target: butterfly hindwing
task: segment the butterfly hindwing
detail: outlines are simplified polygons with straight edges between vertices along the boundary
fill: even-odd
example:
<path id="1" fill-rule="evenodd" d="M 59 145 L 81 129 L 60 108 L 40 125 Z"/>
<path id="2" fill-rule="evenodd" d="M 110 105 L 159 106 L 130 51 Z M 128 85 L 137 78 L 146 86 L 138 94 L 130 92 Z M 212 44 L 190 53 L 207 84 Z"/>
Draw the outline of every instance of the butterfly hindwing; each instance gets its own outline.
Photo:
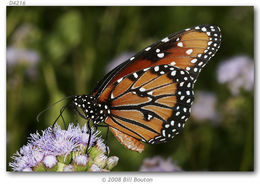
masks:
<path id="1" fill-rule="evenodd" d="M 116 129 L 112 127 L 110 127 L 110 129 L 111 131 L 120 143 L 130 150 L 131 150 L 141 153 L 144 149 L 144 144 L 143 144 L 138 140 L 128 135 L 123 133 Z"/>
<path id="2" fill-rule="evenodd" d="M 107 88 L 111 91 L 107 96 L 110 107 L 110 114 L 104 122 L 110 126 L 131 137 L 144 142 L 152 144 L 166 142 L 167 140 L 172 138 L 181 131 L 184 126 L 184 124 L 190 115 L 190 108 L 193 101 L 193 82 L 187 72 L 179 68 L 168 65 L 160 65 L 138 71 L 119 79 Z"/>

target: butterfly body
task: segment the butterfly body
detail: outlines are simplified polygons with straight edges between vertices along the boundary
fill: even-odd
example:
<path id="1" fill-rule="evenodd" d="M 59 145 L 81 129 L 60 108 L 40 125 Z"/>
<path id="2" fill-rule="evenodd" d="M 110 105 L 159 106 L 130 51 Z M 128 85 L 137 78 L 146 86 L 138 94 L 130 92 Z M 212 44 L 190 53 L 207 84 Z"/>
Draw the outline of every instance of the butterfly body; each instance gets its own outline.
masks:
<path id="1" fill-rule="evenodd" d="M 75 106 L 81 108 L 85 118 L 89 120 L 92 120 L 94 124 L 97 124 L 101 122 L 104 122 L 105 119 L 110 112 L 106 103 L 102 102 L 99 102 L 99 101 L 95 96 L 91 95 L 79 95 L 73 97 L 73 102 Z"/>
<path id="2" fill-rule="evenodd" d="M 82 109 L 85 119 L 92 120 L 95 125 L 101 122 L 106 123 L 112 132 L 119 141 L 130 150 L 141 152 L 145 149 L 143 142 L 151 144 L 157 144 L 167 142 L 181 131 L 190 115 L 190 110 L 194 97 L 193 88 L 197 78 L 201 70 L 214 55 L 220 46 L 221 36 L 219 27 L 211 25 L 200 25 L 176 33 L 162 39 L 156 43 L 149 46 L 112 70 L 99 82 L 90 95 L 75 96 L 72 101 L 76 107 Z"/>

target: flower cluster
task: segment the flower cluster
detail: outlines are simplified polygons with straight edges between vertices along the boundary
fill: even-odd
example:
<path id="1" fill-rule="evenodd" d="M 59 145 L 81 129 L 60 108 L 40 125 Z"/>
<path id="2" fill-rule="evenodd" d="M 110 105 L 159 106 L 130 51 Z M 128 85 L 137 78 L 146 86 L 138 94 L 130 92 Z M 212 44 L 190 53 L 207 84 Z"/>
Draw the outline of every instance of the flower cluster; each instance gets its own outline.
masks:
<path id="1" fill-rule="evenodd" d="M 106 154 L 108 150 L 102 139 L 98 136 L 100 132 L 99 131 L 95 132 L 92 128 L 91 134 L 93 135 L 89 136 L 86 124 L 81 128 L 79 125 L 75 126 L 72 124 L 70 124 L 67 130 L 62 130 L 59 125 L 55 125 L 54 128 L 49 128 L 45 130 L 40 135 L 37 131 L 35 134 L 31 134 L 28 144 L 24 146 L 12 157 L 15 160 L 9 164 L 14 171 L 55 171 L 59 172 L 66 171 L 108 171 L 117 165 L 119 158 L 115 156 L 108 157 Z M 88 140 L 89 142 L 89 148 L 87 149 Z"/>
<path id="2" fill-rule="evenodd" d="M 180 169 L 177 165 L 174 165 L 171 158 L 169 158 L 166 160 L 159 156 L 156 156 L 152 158 L 148 158 L 144 159 L 143 163 L 140 169 L 140 171 L 147 172 L 170 172 L 181 171 L 181 167 Z"/>

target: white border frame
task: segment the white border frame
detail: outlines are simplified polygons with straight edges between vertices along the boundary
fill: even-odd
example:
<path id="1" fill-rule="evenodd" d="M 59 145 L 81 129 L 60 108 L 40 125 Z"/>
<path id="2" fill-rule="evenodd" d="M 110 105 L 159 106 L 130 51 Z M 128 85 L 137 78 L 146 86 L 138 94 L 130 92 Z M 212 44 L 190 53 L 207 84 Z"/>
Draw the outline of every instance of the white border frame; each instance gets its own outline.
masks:
<path id="1" fill-rule="evenodd" d="M 257 63 L 259 50 L 258 46 L 259 40 L 257 33 L 259 29 L 258 18 L 258 13 L 259 1 L 255 0 L 241 0 L 233 1 L 220 0 L 216 1 L 202 0 L 197 1 L 185 0 L 174 1 L 168 0 L 145 0 L 141 1 L 135 0 L 120 1 L 116 0 L 51 0 L 24 0 L 27 6 L 81 6 L 123 5 L 127 6 L 128 5 L 167 6 L 171 5 L 172 6 L 215 6 L 255 6 L 255 68 L 255 104 L 255 142 L 254 146 L 255 154 L 255 172 L 193 172 L 171 173 L 152 173 L 124 172 L 108 174 L 101 173 L 91 174 L 56 174 L 52 173 L 44 174 L 30 174 L 12 173 L 6 172 L 6 156 L 5 149 L 1 154 L 1 183 L 4 185 L 38 185 L 45 185 L 51 183 L 54 185 L 68 185 L 72 186 L 81 185 L 110 185 L 123 184 L 122 182 L 118 183 L 102 183 L 102 177 L 116 176 L 147 177 L 153 178 L 153 183 L 123 183 L 126 185 L 139 185 L 143 184 L 156 185 L 177 185 L 202 186 L 200 185 L 215 186 L 230 185 L 243 186 L 247 185 L 251 186 L 260 184 L 259 173 L 258 169 L 259 165 L 258 158 L 259 152 L 258 133 L 259 135 L 258 118 L 259 112 L 258 108 L 259 104 L 258 93 L 259 93 L 258 78 L 258 74 L 260 66 Z M 3 120 L 2 126 L 6 126 L 6 43 L 6 8 L 9 4 L 10 0 L 0 0 L 0 42 L 0 61 L 0 70 L 1 68 L 0 79 L 1 95 L 0 100 L 1 104 L 0 109 L 0 113 Z M 6 127 L 1 127 L 1 148 L 6 149 Z"/>

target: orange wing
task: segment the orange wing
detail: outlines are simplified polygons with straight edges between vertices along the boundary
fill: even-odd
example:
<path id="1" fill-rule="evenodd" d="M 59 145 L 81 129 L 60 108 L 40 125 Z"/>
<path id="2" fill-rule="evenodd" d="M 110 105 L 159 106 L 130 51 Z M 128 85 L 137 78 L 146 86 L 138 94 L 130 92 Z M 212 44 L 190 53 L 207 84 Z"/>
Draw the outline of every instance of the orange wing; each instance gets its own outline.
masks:
<path id="1" fill-rule="evenodd" d="M 144 150 L 144 144 L 143 144 L 139 141 L 132 137 L 123 133 L 118 130 L 111 127 L 110 128 L 110 129 L 114 135 L 118 140 L 121 144 L 122 144 L 127 148 L 131 150 L 136 151 L 140 153 Z"/>
<path id="2" fill-rule="evenodd" d="M 131 150 L 141 151 L 145 147 L 141 145 L 140 141 L 153 144 L 165 142 L 173 137 L 181 131 L 184 126 L 184 124 L 190 115 L 190 109 L 193 99 L 193 82 L 187 72 L 178 68 L 167 65 L 161 65 L 152 67 L 139 71 L 121 78 L 114 83 L 107 87 L 100 97 L 100 101 L 106 100 L 110 106 L 110 113 L 104 122 L 108 124 L 119 141 L 128 148 L 131 147 Z"/>
<path id="3" fill-rule="evenodd" d="M 99 96 L 103 91 L 106 87 L 112 84 L 117 80 L 127 75 L 135 72 L 152 66 L 161 65 L 165 64 L 174 66 L 186 70 L 190 75 L 193 81 L 195 82 L 201 70 L 206 64 L 215 54 L 220 46 L 221 40 L 221 35 L 219 27 L 211 25 L 201 25 L 195 27 L 189 28 L 179 32 L 173 34 L 148 47 L 120 65 L 113 70 L 109 73 L 98 83 L 96 87 L 93 91 L 93 94 Z"/>

